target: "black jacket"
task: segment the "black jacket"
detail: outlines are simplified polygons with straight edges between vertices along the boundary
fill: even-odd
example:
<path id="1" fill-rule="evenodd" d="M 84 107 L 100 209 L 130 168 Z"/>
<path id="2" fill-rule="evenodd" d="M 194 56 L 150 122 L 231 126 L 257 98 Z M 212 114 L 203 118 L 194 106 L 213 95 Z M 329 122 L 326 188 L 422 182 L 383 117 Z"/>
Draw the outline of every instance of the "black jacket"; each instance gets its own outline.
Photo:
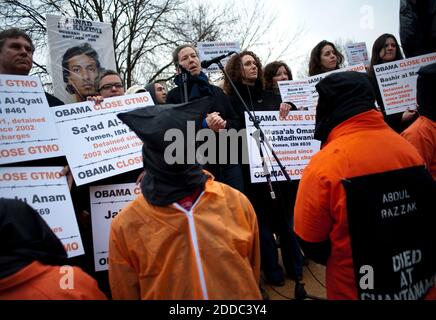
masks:
<path id="1" fill-rule="evenodd" d="M 280 96 L 277 95 L 270 91 L 266 91 L 262 89 L 255 86 L 250 86 L 242 84 L 235 84 L 235 85 L 247 106 L 252 113 L 258 111 L 278 111 L 280 107 L 281 100 Z M 236 94 L 230 95 L 230 100 L 233 107 L 237 114 L 241 127 L 245 127 L 245 108 L 240 100 Z"/>
<path id="2" fill-rule="evenodd" d="M 240 129 L 238 118 L 230 103 L 229 99 L 222 89 L 214 85 L 210 85 L 212 93 L 212 97 L 214 98 L 216 102 L 210 112 L 219 112 L 222 118 L 227 121 L 227 129 L 233 128 L 237 130 Z M 183 93 L 181 87 L 177 87 L 168 92 L 166 102 L 168 104 L 178 104 L 183 103 Z M 188 86 L 188 92 L 189 90 L 189 84 Z"/>
<path id="3" fill-rule="evenodd" d="M 407 58 L 434 52 L 436 51 L 436 1 L 432 0 L 401 0 L 400 7 L 400 37 L 404 53 Z"/>

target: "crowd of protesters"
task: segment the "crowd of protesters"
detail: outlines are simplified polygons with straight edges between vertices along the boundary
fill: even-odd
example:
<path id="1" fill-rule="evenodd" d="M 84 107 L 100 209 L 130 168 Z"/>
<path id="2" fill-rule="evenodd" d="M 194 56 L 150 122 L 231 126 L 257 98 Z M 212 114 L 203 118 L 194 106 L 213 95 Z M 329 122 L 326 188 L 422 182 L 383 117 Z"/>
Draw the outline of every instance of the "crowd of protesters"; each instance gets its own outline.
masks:
<path id="1" fill-rule="evenodd" d="M 158 81 L 126 89 L 118 71 L 102 69 L 95 50 L 85 45 L 71 48 L 63 60 L 63 76 L 68 90 L 82 101 L 100 102 L 107 98 L 149 91 L 155 106 L 117 115 L 143 142 L 143 168 L 78 187 L 71 183 L 71 194 L 85 248 L 84 257 L 68 259 L 62 245 L 51 230 L 33 209 L 19 201 L 0 199 L 0 238 L 3 244 L 0 253 L 0 299 L 262 299 L 261 274 L 269 285 L 284 286 L 286 276 L 298 282 L 303 280 L 303 270 L 306 259 L 326 265 L 327 298 L 332 299 L 423 299 L 436 299 L 434 280 L 436 269 L 436 241 L 433 234 L 436 185 L 436 63 L 419 69 L 417 83 L 417 108 L 387 116 L 374 70 L 376 65 L 403 59 L 399 42 L 392 34 L 383 34 L 374 41 L 368 73 L 348 72 L 331 73 L 316 85 L 319 96 L 317 107 L 314 138 L 321 141 L 321 149 L 305 168 L 301 181 L 271 182 L 277 196 L 271 198 L 269 183 L 251 183 L 249 166 L 241 162 L 239 147 L 237 164 L 166 164 L 163 156 L 166 145 L 163 138 L 165 130 L 176 128 L 182 129 L 188 120 L 197 122 L 196 128 L 212 130 L 217 137 L 223 129 L 245 129 L 245 111 L 278 111 L 282 117 L 298 110 L 292 102 L 281 100 L 277 81 L 293 80 L 291 69 L 283 61 L 274 61 L 263 67 L 258 55 L 248 49 L 232 56 L 225 66 L 226 74 L 222 87 L 212 84 L 201 66 L 199 56 L 194 44 L 184 44 L 174 49 L 172 58 L 175 68 L 174 88 L 167 93 L 167 85 Z M 92 237 L 90 226 L 89 186 L 128 183 L 140 183 L 141 194 L 123 209 L 112 222 L 109 243 L 109 272 L 93 272 Z M 28 75 L 32 67 L 34 48 L 31 38 L 23 31 L 14 28 L 0 32 L 0 74 Z M 380 194 L 388 198 L 389 190 L 397 192 L 401 190 L 417 203 L 416 213 L 397 217 L 395 212 L 381 222 L 373 207 L 358 204 L 372 202 Z M 310 76 L 341 69 L 346 61 L 333 42 L 323 40 L 312 49 L 308 68 Z M 407 290 L 389 282 L 394 272 L 385 267 L 392 258 L 403 255 L 403 264 L 407 264 L 408 250 L 414 250 L 421 255 L 409 283 L 421 288 Z M 384 277 L 380 289 L 371 292 L 361 287 L 358 267 L 366 261 L 372 261 Z M 427 34 L 424 43 L 410 43 L 411 37 L 403 25 L 402 34 L 407 38 L 407 56 L 435 52 L 434 35 Z M 76 287 L 72 292 L 56 288 L 57 269 L 67 265 L 74 265 Z M 65 156 L 2 166 L 63 166 L 62 174 L 73 181 Z M 393 239 L 380 249 L 376 244 L 383 239 L 380 229 Z M 56 106 L 64 103 L 47 92 L 48 105 Z M 362 186 L 375 190 L 366 196 L 357 190 Z M 356 226 L 359 222 L 368 228 L 362 232 Z M 403 2 L 402 11 L 413 10 Z M 409 232 L 411 225 L 418 229 Z"/>

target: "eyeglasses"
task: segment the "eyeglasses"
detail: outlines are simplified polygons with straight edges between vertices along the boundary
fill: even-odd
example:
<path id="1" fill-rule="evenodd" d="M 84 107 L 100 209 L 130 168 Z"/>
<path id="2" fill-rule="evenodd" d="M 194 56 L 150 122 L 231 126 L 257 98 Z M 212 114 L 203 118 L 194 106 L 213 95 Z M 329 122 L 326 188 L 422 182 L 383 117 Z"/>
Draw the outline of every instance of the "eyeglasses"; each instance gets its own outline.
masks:
<path id="1" fill-rule="evenodd" d="M 121 83 L 109 83 L 107 84 L 102 86 L 99 90 L 99 91 L 106 90 L 110 90 L 114 87 L 118 89 L 123 88 L 123 84 Z"/>

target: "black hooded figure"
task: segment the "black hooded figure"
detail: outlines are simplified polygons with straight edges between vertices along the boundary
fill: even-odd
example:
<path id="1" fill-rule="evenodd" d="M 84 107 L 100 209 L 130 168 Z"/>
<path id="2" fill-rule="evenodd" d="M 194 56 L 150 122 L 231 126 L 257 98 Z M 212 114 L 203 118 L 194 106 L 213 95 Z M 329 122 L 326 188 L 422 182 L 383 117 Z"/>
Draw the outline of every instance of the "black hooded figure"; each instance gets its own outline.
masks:
<path id="1" fill-rule="evenodd" d="M 369 77 L 363 73 L 350 71 L 348 72 L 340 72 L 329 75 L 317 84 L 316 88 L 319 94 L 318 104 L 316 110 L 316 118 L 314 138 L 320 141 L 322 145 L 326 142 L 330 133 L 334 128 L 352 117 L 364 112 L 372 110 L 376 110 L 375 103 L 375 97 Z M 304 241 L 298 237 L 299 242 L 302 249 L 306 256 L 318 263 L 325 265 L 330 254 L 331 248 L 330 240 L 317 243 L 312 243 Z"/>
<path id="2" fill-rule="evenodd" d="M 35 210 L 25 203 L 17 200 L 0 198 L 0 279 L 8 276 L 20 270 L 31 263 L 36 260 L 49 265 L 61 265 L 68 264 L 67 255 L 62 244 L 46 223 Z"/>
<path id="3" fill-rule="evenodd" d="M 417 85 L 417 96 L 418 112 L 420 116 L 424 116 L 433 121 L 436 121 L 436 90 L 435 92 L 436 84 L 436 62 L 427 66 L 420 68 L 418 72 Z"/>
<path id="4" fill-rule="evenodd" d="M 371 87 L 371 83 L 368 75 L 357 72 L 350 71 L 337 73 L 330 75 L 317 84 L 316 88 L 319 94 L 318 104 L 316 110 L 316 120 L 314 138 L 324 143 L 332 129 L 346 120 L 358 114 L 371 110 L 376 110 L 375 105 L 375 96 Z"/>
<path id="5" fill-rule="evenodd" d="M 198 188 L 203 189 L 207 178 L 202 167 L 196 160 L 190 163 L 189 159 L 196 159 L 194 155 L 188 155 L 186 151 L 195 150 L 195 141 L 188 136 L 188 121 L 195 121 L 195 131 L 201 129 L 201 123 L 213 102 L 208 96 L 185 104 L 152 106 L 138 109 L 125 113 L 118 114 L 119 118 L 136 133 L 143 142 L 143 160 L 145 175 L 141 183 L 142 194 L 152 205 L 165 206 L 175 202 L 195 192 Z M 177 161 L 173 164 L 168 164 L 165 158 L 165 153 L 173 143 L 184 143 L 178 150 L 185 150 L 181 161 Z M 165 135 L 172 129 L 179 130 L 183 135 L 183 141 L 166 141 Z M 179 158 L 180 154 L 175 156 Z"/>

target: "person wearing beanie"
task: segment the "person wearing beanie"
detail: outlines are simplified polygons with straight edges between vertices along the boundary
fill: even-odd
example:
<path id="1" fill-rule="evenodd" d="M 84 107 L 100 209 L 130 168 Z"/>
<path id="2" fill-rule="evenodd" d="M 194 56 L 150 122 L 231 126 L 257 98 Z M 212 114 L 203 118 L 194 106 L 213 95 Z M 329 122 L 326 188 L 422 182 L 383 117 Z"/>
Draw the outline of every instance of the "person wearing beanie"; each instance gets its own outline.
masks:
<path id="1" fill-rule="evenodd" d="M 125 94 L 127 95 L 139 93 L 145 92 L 147 91 L 144 86 L 138 85 L 134 85 L 132 86 L 126 90 Z"/>
<path id="2" fill-rule="evenodd" d="M 320 96 L 317 107 L 314 138 L 321 141 L 321 150 L 315 154 L 304 171 L 299 187 L 295 208 L 294 228 L 304 253 L 317 263 L 326 265 L 327 299 L 427 299 L 436 298 L 434 279 L 436 268 L 436 253 L 434 233 L 434 199 L 436 195 L 436 185 L 424 166 L 424 162 L 414 147 L 389 128 L 383 119 L 383 115 L 375 109 L 375 98 L 368 75 L 356 72 L 339 72 L 326 77 L 315 86 Z M 413 262 L 405 263 L 413 255 Z"/>
<path id="3" fill-rule="evenodd" d="M 411 126 L 401 133 L 401 136 L 408 140 L 411 144 L 415 146 L 418 151 L 425 161 L 428 169 L 432 175 L 433 179 L 436 179 L 436 94 L 435 90 L 436 86 L 436 63 L 423 67 L 418 71 L 417 88 L 417 99 L 419 118 Z"/>
<path id="4" fill-rule="evenodd" d="M 117 215 L 111 225 L 109 245 L 109 276 L 113 299 L 218 300 L 261 299 L 258 284 L 260 272 L 259 234 L 255 212 L 247 198 L 237 190 L 216 181 L 195 161 L 187 161 L 190 156 L 184 152 L 195 147 L 195 141 L 186 137 L 188 121 L 195 121 L 195 128 L 199 129 L 206 114 L 214 101 L 208 97 L 179 105 L 152 106 L 118 114 L 119 118 L 136 133 L 143 142 L 143 159 L 145 175 L 141 183 L 141 194 Z M 173 164 L 167 158 L 171 145 L 175 142 L 164 139 L 168 130 L 180 130 L 183 134 L 182 159 Z"/>

